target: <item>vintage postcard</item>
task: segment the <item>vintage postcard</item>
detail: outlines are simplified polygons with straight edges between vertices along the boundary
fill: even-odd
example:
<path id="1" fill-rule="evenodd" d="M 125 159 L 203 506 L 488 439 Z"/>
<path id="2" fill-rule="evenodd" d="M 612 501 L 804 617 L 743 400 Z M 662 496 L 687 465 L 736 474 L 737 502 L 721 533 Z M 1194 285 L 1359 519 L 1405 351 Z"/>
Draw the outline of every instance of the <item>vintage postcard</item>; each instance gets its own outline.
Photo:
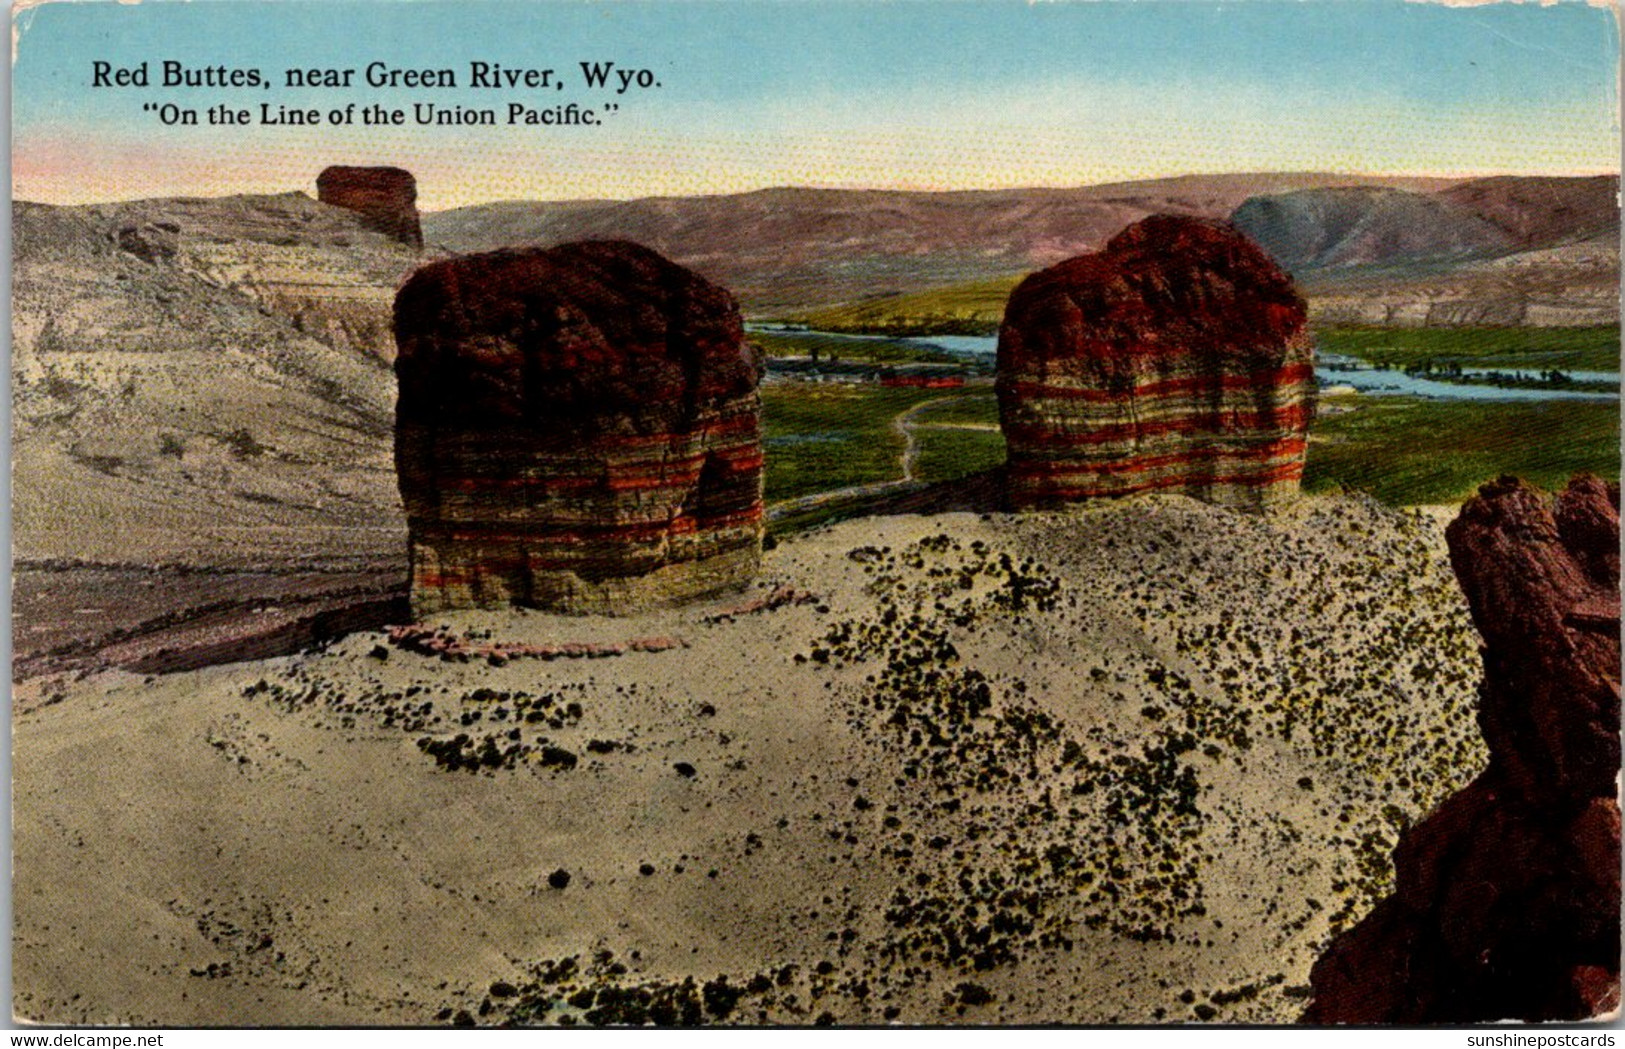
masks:
<path id="1" fill-rule="evenodd" d="M 1619 1008 L 1619 25 L 1609 6 L 1371 2 L 362 2 L 30 3 L 12 15 L 13 1007 L 18 1024 L 186 1026 L 1407 1025 L 1602 1019 Z"/>

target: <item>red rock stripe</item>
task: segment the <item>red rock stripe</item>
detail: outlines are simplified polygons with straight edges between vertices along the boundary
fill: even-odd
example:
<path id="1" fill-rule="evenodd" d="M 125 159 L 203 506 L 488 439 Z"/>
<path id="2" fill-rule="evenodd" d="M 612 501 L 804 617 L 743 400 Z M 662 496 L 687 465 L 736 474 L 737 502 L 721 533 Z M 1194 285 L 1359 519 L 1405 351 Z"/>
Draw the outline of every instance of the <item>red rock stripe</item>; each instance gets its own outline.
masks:
<path id="1" fill-rule="evenodd" d="M 607 473 L 601 470 L 589 475 L 573 477 L 537 477 L 525 478 L 472 476 L 460 477 L 443 477 L 440 481 L 440 488 L 466 491 L 523 489 L 579 491 L 603 485 L 615 488 L 624 486 L 688 488 L 697 483 L 701 472 L 697 467 L 679 470 L 614 470 Z"/>
<path id="2" fill-rule="evenodd" d="M 1097 462 L 1061 461 L 1049 462 L 1026 460 L 1010 464 L 1012 475 L 1025 478 L 1081 473 L 1105 475 L 1131 473 L 1160 467 L 1193 463 L 1210 463 L 1220 460 L 1250 461 L 1301 455 L 1306 451 L 1307 441 L 1302 438 L 1287 438 L 1250 448 L 1230 449 L 1215 447 L 1198 448 L 1171 454 L 1149 455 Z"/>
<path id="3" fill-rule="evenodd" d="M 1185 475 L 1173 475 L 1156 478 L 1138 484 L 1122 486 L 1080 486 L 1046 487 L 1025 493 L 1027 498 L 1043 498 L 1057 501 L 1072 500 L 1104 496 L 1121 496 L 1165 488 L 1196 488 L 1212 485 L 1229 485 L 1259 486 L 1302 479 L 1303 463 L 1293 462 L 1245 474 L 1232 474 L 1210 477 L 1192 477 Z"/>
<path id="4" fill-rule="evenodd" d="M 414 575 L 414 585 L 430 587 L 467 586 L 482 578 L 511 579 L 535 572 L 579 571 L 584 565 L 611 566 L 625 563 L 625 559 L 618 557 L 539 557 L 526 557 L 482 562 L 479 571 L 459 570 L 455 568 L 446 568 L 439 571 L 419 570 Z M 703 561 L 711 557 L 753 547 L 755 542 L 742 542 L 708 553 L 704 557 L 681 559 L 664 562 L 669 565 Z M 643 558 L 637 568 L 620 573 L 627 576 L 640 574 L 652 567 L 647 564 L 648 558 Z"/>
<path id="5" fill-rule="evenodd" d="M 563 491 L 576 492 L 603 486 L 612 491 L 640 490 L 666 488 L 686 490 L 698 483 L 703 467 L 692 465 L 660 467 L 610 468 L 607 478 L 602 473 L 581 477 L 550 477 L 520 478 L 483 476 L 442 478 L 440 484 L 441 489 L 465 492 L 514 490 L 518 489 L 547 492 Z M 714 458 L 723 477 L 757 471 L 764 467 L 764 457 L 759 454 L 734 458 L 718 456 Z"/>
<path id="6" fill-rule="evenodd" d="M 1216 417 L 1211 413 L 1176 419 L 1104 426 L 1077 433 L 1058 432 L 1044 426 L 1020 424 L 1005 426 L 1006 437 L 1038 447 L 1049 445 L 1070 446 L 1104 444 L 1166 434 L 1201 432 L 1245 434 L 1250 431 L 1303 428 L 1311 416 L 1307 405 L 1293 403 L 1268 412 L 1222 412 Z"/>
<path id="7" fill-rule="evenodd" d="M 702 470 L 698 468 L 686 469 L 680 473 L 658 468 L 632 469 L 623 470 L 612 468 L 607 483 L 611 490 L 643 489 L 669 487 L 687 489 L 698 483 Z M 712 461 L 716 464 L 722 477 L 759 471 L 765 463 L 760 453 L 748 457 L 731 460 L 725 457 L 714 457 Z"/>
<path id="8" fill-rule="evenodd" d="M 765 456 L 759 448 L 753 445 L 714 450 L 711 454 L 712 460 L 731 471 L 746 471 L 761 468 L 765 462 Z"/>
<path id="9" fill-rule="evenodd" d="M 605 483 L 607 488 L 612 491 L 667 489 L 685 491 L 697 485 L 700 475 L 700 469 L 687 469 L 679 473 L 656 470 L 652 471 L 612 470 Z"/>
<path id="10" fill-rule="evenodd" d="M 657 539 L 672 534 L 691 532 L 702 526 L 708 531 L 719 531 L 741 526 L 759 524 L 762 516 L 762 504 L 758 500 L 747 510 L 706 518 L 703 522 L 687 515 L 655 521 L 604 525 L 541 523 L 518 525 L 512 522 L 478 522 L 472 521 L 438 522 L 412 521 L 411 530 L 415 539 L 430 542 L 448 541 L 578 543 Z"/>
<path id="11" fill-rule="evenodd" d="M 557 477 L 535 478 L 475 477 L 439 478 L 439 489 L 466 492 L 521 489 L 548 491 L 581 491 L 597 487 L 602 481 L 602 477 Z M 697 480 L 699 472 L 695 471 L 692 479 Z"/>
<path id="12" fill-rule="evenodd" d="M 590 438 L 590 444 L 595 449 L 606 447 L 630 448 L 656 446 L 705 438 L 736 437 L 754 439 L 760 429 L 759 412 L 752 406 L 720 418 L 699 424 L 692 431 L 623 435 L 600 434 Z M 515 439 L 523 441 L 525 433 L 533 433 L 522 426 L 506 425 L 493 427 L 488 430 L 442 427 L 418 423 L 405 423 L 401 428 L 427 434 L 440 434 L 459 443 L 479 443 L 481 439 L 498 441 L 505 446 Z"/>
<path id="13" fill-rule="evenodd" d="M 1137 398 L 1153 398 L 1170 394 L 1202 391 L 1216 388 L 1211 376 L 1189 376 L 1154 381 L 1125 389 L 1105 389 L 1098 387 L 1082 387 L 1056 386 L 1037 380 L 1015 380 L 1001 387 L 1009 392 L 1027 398 L 1038 397 L 1112 402 Z M 1221 376 L 1216 387 L 1225 390 L 1280 387 L 1307 380 L 1313 377 L 1313 362 L 1304 362 L 1277 369 L 1247 374 Z"/>

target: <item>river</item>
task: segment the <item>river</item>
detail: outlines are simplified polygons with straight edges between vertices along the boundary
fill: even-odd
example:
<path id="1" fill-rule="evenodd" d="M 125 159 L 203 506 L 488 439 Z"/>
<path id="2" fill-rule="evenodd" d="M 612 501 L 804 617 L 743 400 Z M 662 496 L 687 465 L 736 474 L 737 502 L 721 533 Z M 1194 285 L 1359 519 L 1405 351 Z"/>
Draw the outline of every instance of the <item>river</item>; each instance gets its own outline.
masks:
<path id="1" fill-rule="evenodd" d="M 1525 389 L 1451 383 L 1409 375 L 1401 371 L 1377 368 L 1356 358 L 1326 354 L 1317 360 L 1316 377 L 1322 387 L 1344 386 L 1372 395 L 1409 395 L 1444 400 L 1489 401 L 1548 401 L 1553 400 L 1618 401 L 1619 393 L 1532 388 Z M 905 337 L 843 334 L 763 328 L 786 340 L 818 340 L 821 346 L 847 341 L 858 344 L 880 340 L 940 350 L 952 355 L 989 361 L 996 352 L 997 336 L 950 335 Z M 1561 370 L 1575 381 L 1620 383 L 1620 372 Z M 1486 374 L 1490 369 L 1467 369 L 1465 375 Z M 1514 366 L 1504 365 L 1495 370 L 1514 370 Z"/>

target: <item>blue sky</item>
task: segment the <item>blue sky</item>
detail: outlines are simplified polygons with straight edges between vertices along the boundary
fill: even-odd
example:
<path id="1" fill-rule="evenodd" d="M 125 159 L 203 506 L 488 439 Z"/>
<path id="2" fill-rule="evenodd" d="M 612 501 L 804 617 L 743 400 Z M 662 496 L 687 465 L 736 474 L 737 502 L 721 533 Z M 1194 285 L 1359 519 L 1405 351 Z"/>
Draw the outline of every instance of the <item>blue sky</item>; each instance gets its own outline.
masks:
<path id="1" fill-rule="evenodd" d="M 568 198 L 735 191 L 784 184 L 948 189 L 1077 184 L 1202 171 L 1311 169 L 1399 173 L 1570 172 L 1618 169 L 1617 35 L 1611 11 L 1579 4 L 1448 7 L 1383 0 L 1058 2 L 667 2 L 653 3 L 216 0 L 54 3 L 23 12 L 13 76 L 14 192 L 23 199 L 87 200 L 175 193 L 302 188 L 325 163 L 396 163 L 416 171 L 427 208 L 506 197 Z M 342 102 L 495 106 L 503 113 L 510 98 L 542 104 L 621 105 L 595 128 L 166 128 L 140 110 L 142 102 L 314 105 L 326 110 Z M 562 93 L 385 90 L 298 93 L 281 88 L 287 66 L 362 67 L 374 58 L 398 67 L 452 68 L 464 79 L 470 60 L 559 69 L 572 79 Z M 275 90 L 91 88 L 91 62 L 99 59 L 130 67 L 144 61 L 261 68 Z M 581 87 L 575 64 L 583 59 L 652 70 L 662 87 L 619 97 Z"/>

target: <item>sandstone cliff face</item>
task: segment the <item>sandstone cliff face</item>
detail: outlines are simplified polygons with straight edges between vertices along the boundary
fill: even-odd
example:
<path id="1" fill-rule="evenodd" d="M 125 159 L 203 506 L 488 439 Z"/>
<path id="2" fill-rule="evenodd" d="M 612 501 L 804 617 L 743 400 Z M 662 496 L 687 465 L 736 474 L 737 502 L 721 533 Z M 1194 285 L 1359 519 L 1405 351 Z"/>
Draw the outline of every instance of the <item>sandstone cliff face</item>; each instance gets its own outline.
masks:
<path id="1" fill-rule="evenodd" d="M 1313 395 L 1312 343 L 1305 326 L 1305 306 L 1286 274 L 1256 246 L 1225 223 L 1156 215 L 1122 231 L 1098 254 L 1080 256 L 1026 278 L 1012 293 L 999 335 L 997 392 L 1009 456 L 1010 498 L 1016 508 L 1047 508 L 1090 497 L 1124 495 L 1147 490 L 1177 490 L 1226 506 L 1257 507 L 1295 495 L 1301 476 Z"/>
<path id="2" fill-rule="evenodd" d="M 321 172 L 317 180 L 318 198 L 321 202 L 354 211 L 362 215 L 371 227 L 413 247 L 422 248 L 423 240 L 420 218 L 416 205 L 416 180 L 408 171 L 391 167 L 365 167 L 331 166 Z"/>
<path id="3" fill-rule="evenodd" d="M 1485 646 L 1479 722 L 1492 756 L 1486 772 L 1405 835 L 1396 851 L 1396 890 L 1361 924 L 1337 939 L 1313 969 L 1314 1001 L 1304 1019 L 1320 1023 L 1450 1023 L 1500 1020 L 1577 1020 L 1607 1012 L 1619 1006 L 1620 824 L 1616 779 L 1620 769 L 1619 488 L 1592 477 L 1579 477 L 1551 505 L 1543 494 L 1511 477 L 1484 486 L 1447 531 L 1452 561 Z"/>
<path id="4" fill-rule="evenodd" d="M 746 342 L 733 296 L 646 248 L 626 242 L 585 242 L 546 249 L 495 252 L 426 265 L 405 284 L 396 301 L 398 399 L 396 461 L 411 534 L 413 609 L 420 616 L 443 609 L 514 604 L 578 613 L 618 613 L 720 591 L 749 581 L 758 568 L 762 535 L 762 462 L 758 392 L 761 364 Z"/>

